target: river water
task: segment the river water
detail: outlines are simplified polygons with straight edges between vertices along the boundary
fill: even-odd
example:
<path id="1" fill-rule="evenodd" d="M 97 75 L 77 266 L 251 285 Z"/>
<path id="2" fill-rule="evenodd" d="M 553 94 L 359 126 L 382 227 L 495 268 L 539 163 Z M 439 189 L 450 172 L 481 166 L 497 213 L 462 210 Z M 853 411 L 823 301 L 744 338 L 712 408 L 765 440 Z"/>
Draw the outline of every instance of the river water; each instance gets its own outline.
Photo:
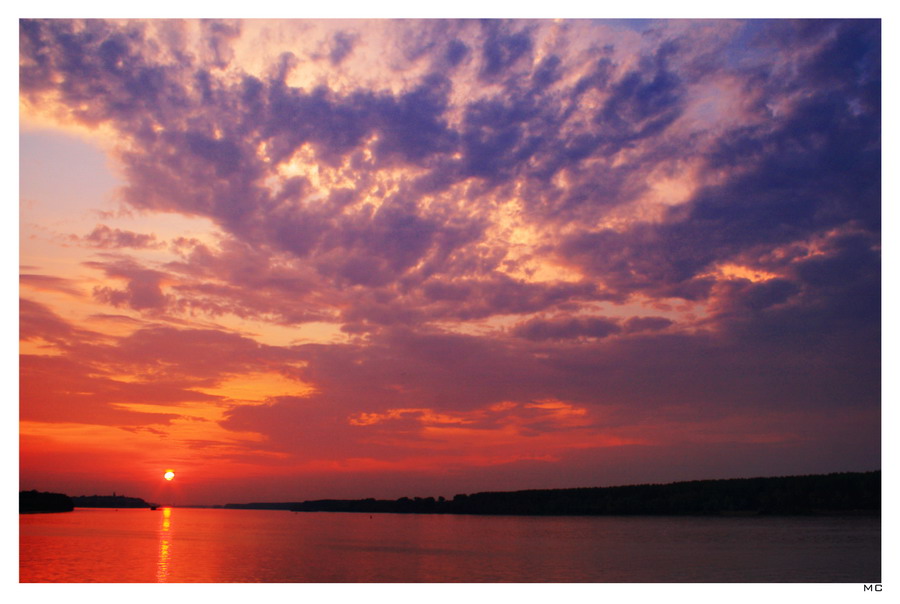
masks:
<path id="1" fill-rule="evenodd" d="M 238 583 L 427 582 L 706 583 L 878 583 L 881 578 L 881 523 L 878 517 L 549 517 L 365 514 L 176 508 L 115 510 L 79 508 L 70 513 L 20 515 L 20 582 L 107 582 Z"/>

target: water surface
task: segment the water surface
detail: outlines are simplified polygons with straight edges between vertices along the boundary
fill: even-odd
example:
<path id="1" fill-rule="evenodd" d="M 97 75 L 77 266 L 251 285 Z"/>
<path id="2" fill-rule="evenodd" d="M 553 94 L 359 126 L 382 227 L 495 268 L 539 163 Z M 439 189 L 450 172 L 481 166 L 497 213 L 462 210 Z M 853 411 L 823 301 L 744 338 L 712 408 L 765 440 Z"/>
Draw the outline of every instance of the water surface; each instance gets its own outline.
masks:
<path id="1" fill-rule="evenodd" d="M 279 511 L 168 508 L 156 511 L 140 510 L 77 509 L 72 513 L 20 515 L 20 581 L 25 582 L 543 582 L 700 582 L 709 583 L 736 582 L 868 582 L 880 582 L 880 519 L 876 517 L 552 517 L 306 513 Z"/>

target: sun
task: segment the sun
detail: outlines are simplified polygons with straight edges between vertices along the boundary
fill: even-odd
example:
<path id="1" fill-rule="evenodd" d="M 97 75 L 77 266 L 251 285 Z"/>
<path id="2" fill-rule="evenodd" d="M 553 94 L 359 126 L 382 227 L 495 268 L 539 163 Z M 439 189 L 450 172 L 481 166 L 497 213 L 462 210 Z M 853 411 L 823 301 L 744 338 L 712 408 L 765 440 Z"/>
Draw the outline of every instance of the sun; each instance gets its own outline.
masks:
<path id="1" fill-rule="evenodd" d="M 170 481 L 174 479 L 175 473 L 171 470 L 167 470 L 164 474 L 164 478 L 168 481 Z"/>

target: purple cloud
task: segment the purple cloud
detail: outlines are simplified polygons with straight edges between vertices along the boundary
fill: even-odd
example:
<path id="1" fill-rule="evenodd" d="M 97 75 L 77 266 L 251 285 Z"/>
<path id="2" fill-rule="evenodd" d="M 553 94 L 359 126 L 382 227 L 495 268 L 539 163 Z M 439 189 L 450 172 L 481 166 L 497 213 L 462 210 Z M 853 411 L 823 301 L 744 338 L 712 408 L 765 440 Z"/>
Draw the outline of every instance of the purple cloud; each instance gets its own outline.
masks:
<path id="1" fill-rule="evenodd" d="M 105 225 L 98 225 L 92 232 L 81 238 L 92 246 L 103 249 L 132 248 L 138 249 L 149 248 L 159 248 L 163 246 L 162 242 L 157 241 L 156 236 L 152 234 L 144 234 L 113 228 L 112 229 Z"/>
<path id="2" fill-rule="evenodd" d="M 601 339 L 620 332 L 621 328 L 617 322 L 601 318 L 586 318 L 571 317 L 549 320 L 533 319 L 519 325 L 511 332 L 517 336 L 536 341 L 553 340 L 562 340 L 582 338 L 592 338 Z"/>

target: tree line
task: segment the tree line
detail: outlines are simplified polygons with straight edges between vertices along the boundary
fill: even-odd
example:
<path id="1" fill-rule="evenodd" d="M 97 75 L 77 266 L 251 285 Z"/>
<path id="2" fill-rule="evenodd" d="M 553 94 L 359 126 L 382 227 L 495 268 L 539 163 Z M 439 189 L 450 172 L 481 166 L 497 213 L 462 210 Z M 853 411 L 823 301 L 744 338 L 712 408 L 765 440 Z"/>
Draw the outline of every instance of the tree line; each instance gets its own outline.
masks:
<path id="1" fill-rule="evenodd" d="M 226 506 L 235 509 L 287 509 L 297 512 L 329 511 L 333 512 L 456 514 L 513 515 L 784 515 L 836 513 L 878 513 L 881 508 L 881 472 L 876 471 L 861 473 L 837 473 L 822 475 L 710 480 L 608 487 L 531 490 L 508 492 L 484 492 L 457 495 L 450 499 L 427 497 L 403 497 L 396 500 L 379 500 L 372 498 L 357 500 L 329 499 L 277 504 L 230 504 Z"/>

